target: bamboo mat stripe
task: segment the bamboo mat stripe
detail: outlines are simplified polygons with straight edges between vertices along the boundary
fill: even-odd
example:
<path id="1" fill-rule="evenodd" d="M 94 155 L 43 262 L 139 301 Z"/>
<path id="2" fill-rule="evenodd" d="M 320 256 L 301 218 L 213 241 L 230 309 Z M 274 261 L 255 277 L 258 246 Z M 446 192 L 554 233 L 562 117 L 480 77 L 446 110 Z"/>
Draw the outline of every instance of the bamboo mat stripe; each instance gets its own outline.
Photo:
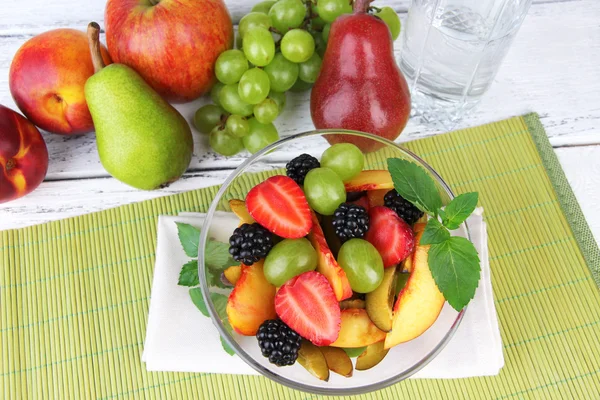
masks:
<path id="1" fill-rule="evenodd" d="M 256 376 L 147 372 L 141 360 L 154 262 L 157 216 L 185 211 L 206 211 L 218 188 L 211 187 L 27 228 L 0 233 L 0 399 L 318 399 L 323 397 L 295 391 Z M 457 193 L 478 190 L 488 226 L 490 258 L 495 299 L 499 317 L 506 364 L 498 376 L 450 380 L 410 380 L 355 399 L 600 399 L 600 292 L 600 253 L 536 114 L 531 114 L 405 144 L 432 165 Z M 261 176 L 248 176 L 239 194 L 243 195 Z"/>

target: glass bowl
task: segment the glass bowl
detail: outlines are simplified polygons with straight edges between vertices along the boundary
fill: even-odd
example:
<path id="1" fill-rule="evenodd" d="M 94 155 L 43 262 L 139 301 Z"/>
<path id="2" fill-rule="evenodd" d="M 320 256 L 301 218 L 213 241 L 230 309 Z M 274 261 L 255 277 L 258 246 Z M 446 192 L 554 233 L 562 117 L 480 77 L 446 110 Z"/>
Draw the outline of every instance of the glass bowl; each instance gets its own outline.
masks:
<path id="1" fill-rule="evenodd" d="M 389 140 L 366 133 L 340 130 L 318 130 L 286 137 L 254 154 L 239 166 L 226 180 L 217 193 L 207 213 L 199 242 L 199 271 L 201 290 L 211 319 L 222 337 L 241 359 L 261 374 L 276 382 L 301 391 L 327 395 L 350 395 L 371 392 L 399 382 L 411 376 L 428 364 L 445 346 L 458 328 L 466 309 L 459 313 L 446 302 L 434 324 L 420 336 L 410 341 L 393 347 L 381 363 L 366 371 L 354 371 L 353 377 L 347 378 L 332 372 L 327 382 L 317 379 L 296 362 L 293 366 L 279 367 L 269 363 L 268 359 L 262 356 L 255 337 L 228 333 L 224 326 L 210 297 L 210 293 L 223 293 L 223 289 L 208 286 L 204 254 L 207 239 L 212 236 L 224 242 L 237 226 L 237 217 L 229 223 L 223 223 L 222 217 L 215 220 L 215 214 L 223 216 L 222 211 L 229 211 L 229 199 L 244 199 L 251 187 L 273 175 L 285 175 L 285 163 L 304 152 L 319 158 L 330 142 L 349 141 L 369 149 L 379 148 L 365 155 L 365 169 L 387 169 L 386 158 L 395 157 L 411 161 L 424 168 L 436 183 L 444 205 L 455 197 L 449 187 L 435 171 L 416 155 Z M 462 234 L 468 236 L 468 227 L 464 225 Z"/>

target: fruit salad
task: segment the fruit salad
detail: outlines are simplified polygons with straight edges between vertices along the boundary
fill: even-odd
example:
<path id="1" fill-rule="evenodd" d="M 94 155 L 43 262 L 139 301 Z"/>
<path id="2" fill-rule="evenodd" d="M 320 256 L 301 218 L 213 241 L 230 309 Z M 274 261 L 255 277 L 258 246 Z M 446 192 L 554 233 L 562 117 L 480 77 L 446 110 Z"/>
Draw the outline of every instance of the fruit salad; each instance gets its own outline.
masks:
<path id="1" fill-rule="evenodd" d="M 286 165 L 286 175 L 272 176 L 251 189 L 245 199 L 230 199 L 230 206 L 241 222 L 229 239 L 229 254 L 239 264 L 227 268 L 222 275 L 234 287 L 228 298 L 226 309 L 228 322 L 237 334 L 256 337 L 261 353 L 270 363 L 282 367 L 298 363 L 320 380 L 328 380 L 331 371 L 349 378 L 356 371 L 370 369 L 383 360 L 390 348 L 418 337 L 435 322 L 446 300 L 433 275 L 428 262 L 428 254 L 432 245 L 420 243 L 428 225 L 427 207 L 408 201 L 398 191 L 389 170 L 363 170 L 365 162 L 363 153 L 353 143 L 334 144 L 324 152 L 320 160 L 308 154 L 298 156 Z M 435 238 L 427 232 L 428 243 L 436 242 Z"/>

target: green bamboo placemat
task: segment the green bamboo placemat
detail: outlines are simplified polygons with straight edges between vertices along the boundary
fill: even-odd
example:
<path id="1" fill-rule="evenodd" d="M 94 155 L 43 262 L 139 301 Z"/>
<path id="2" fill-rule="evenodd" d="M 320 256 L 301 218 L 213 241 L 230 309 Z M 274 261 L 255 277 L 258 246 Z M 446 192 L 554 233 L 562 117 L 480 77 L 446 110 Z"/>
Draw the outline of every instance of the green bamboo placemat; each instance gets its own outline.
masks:
<path id="1" fill-rule="evenodd" d="M 153 269 L 157 215 L 206 210 L 217 189 L 213 187 L 23 229 L 0 232 L 0 397 L 4 399 L 111 399 L 115 398 L 184 399 L 310 399 L 321 397 L 291 390 L 261 377 L 179 373 L 147 373 L 141 359 Z M 490 258 L 495 298 L 504 346 L 506 365 L 498 376 L 455 380 L 409 380 L 370 395 L 358 396 L 362 399 L 594 399 L 600 397 L 600 295 L 595 283 L 599 283 L 600 253 L 536 115 L 532 114 L 474 128 L 467 129 L 405 144 L 439 171 L 455 192 L 478 191 L 488 225 Z"/>

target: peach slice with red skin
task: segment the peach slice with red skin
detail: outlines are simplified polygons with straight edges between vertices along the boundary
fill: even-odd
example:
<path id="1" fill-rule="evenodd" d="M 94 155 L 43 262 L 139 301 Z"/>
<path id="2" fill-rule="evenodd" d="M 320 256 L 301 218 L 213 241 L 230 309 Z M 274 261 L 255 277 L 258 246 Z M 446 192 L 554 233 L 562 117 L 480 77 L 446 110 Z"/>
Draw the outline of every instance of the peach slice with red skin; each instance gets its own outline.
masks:
<path id="1" fill-rule="evenodd" d="M 352 296 L 352 290 L 345 272 L 339 265 L 329 248 L 322 229 L 320 225 L 316 214 L 311 209 L 311 215 L 313 223 L 312 229 L 308 236 L 311 243 L 317 252 L 318 258 L 317 271 L 325 276 L 332 287 L 337 300 L 341 301 Z"/>
<path id="2" fill-rule="evenodd" d="M 409 341 L 423 334 L 437 319 L 445 302 L 445 298 L 436 285 L 428 265 L 428 257 L 429 245 L 417 245 L 413 255 L 412 268 L 407 283 L 398 296 L 393 311 L 392 329 L 386 336 L 384 348 L 388 349 L 398 344 Z M 424 231 L 418 231 L 416 239 L 418 243 Z"/>
<path id="3" fill-rule="evenodd" d="M 226 309 L 229 321 L 234 330 L 242 335 L 251 336 L 255 335 L 262 323 L 267 320 L 276 318 L 274 300 L 276 292 L 276 288 L 266 280 L 263 271 L 263 262 L 260 261 L 250 266 L 244 265 L 241 266 L 241 274 L 229 296 Z"/>
<path id="4" fill-rule="evenodd" d="M 235 286 L 241 276 L 242 270 L 242 265 L 238 265 L 234 266 L 231 266 L 224 270 L 223 272 L 225 276 L 230 283 Z"/>
<path id="5" fill-rule="evenodd" d="M 386 332 L 382 331 L 375 326 L 369 317 L 365 309 L 345 309 L 341 311 L 341 328 L 337 340 L 329 345 L 333 347 L 341 347 L 348 348 L 363 347 L 384 340 L 386 336 Z"/>
<path id="6" fill-rule="evenodd" d="M 240 225 L 245 224 L 243 223 L 251 224 L 256 222 L 249 213 L 243 200 L 235 199 L 229 200 L 229 205 L 232 211 L 240 220 Z"/>
<path id="7" fill-rule="evenodd" d="M 394 186 L 390 173 L 386 170 L 364 170 L 355 177 L 345 183 L 346 192 L 353 192 L 368 191 L 384 189 L 391 190 Z"/>

